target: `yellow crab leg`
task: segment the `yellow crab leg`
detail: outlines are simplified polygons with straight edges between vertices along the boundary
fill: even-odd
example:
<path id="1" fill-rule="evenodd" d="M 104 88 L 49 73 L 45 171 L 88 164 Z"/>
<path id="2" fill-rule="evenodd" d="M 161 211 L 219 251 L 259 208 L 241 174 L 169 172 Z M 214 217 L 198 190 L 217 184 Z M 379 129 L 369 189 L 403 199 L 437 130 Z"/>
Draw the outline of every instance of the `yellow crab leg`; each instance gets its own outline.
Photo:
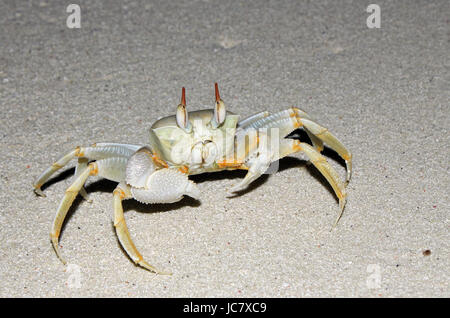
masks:
<path id="1" fill-rule="evenodd" d="M 315 122 L 309 119 L 301 119 L 301 121 L 307 131 L 309 131 L 316 137 L 327 144 L 330 148 L 337 152 L 339 156 L 345 160 L 347 168 L 347 173 L 346 180 L 347 184 L 350 180 L 352 171 L 352 155 L 338 139 L 332 134 L 328 130 L 328 129 L 321 126 Z"/>
<path id="2" fill-rule="evenodd" d="M 71 160 L 77 157 L 83 156 L 82 155 L 82 148 L 80 147 L 76 147 L 76 148 L 67 154 L 63 156 L 54 163 L 41 174 L 34 183 L 33 185 L 35 189 L 36 194 L 45 197 L 45 195 L 40 188 L 50 177 L 52 175 L 57 171 L 65 166 Z"/>
<path id="3" fill-rule="evenodd" d="M 112 157 L 89 163 L 85 169 L 78 173 L 78 171 L 74 181 L 65 192 L 65 194 L 58 208 L 53 224 L 50 236 L 53 246 L 57 255 L 65 265 L 66 261 L 62 257 L 59 249 L 58 240 L 64 220 L 74 200 L 79 193 L 87 179 L 91 175 L 98 175 L 109 179 L 110 180 L 119 182 L 119 181 L 124 179 L 125 169 L 128 158 L 122 157 Z"/>
<path id="4" fill-rule="evenodd" d="M 129 186 L 119 184 L 116 188 L 113 193 L 114 219 L 114 226 L 116 230 L 117 235 L 122 246 L 133 261 L 140 266 L 148 270 L 157 274 L 167 275 L 171 275 L 171 273 L 161 272 L 144 260 L 142 255 L 138 251 L 131 238 L 125 220 L 123 212 L 122 200 L 125 199 L 132 198 Z"/>
<path id="5" fill-rule="evenodd" d="M 297 140 L 289 139 L 284 139 L 280 146 L 280 158 L 284 157 L 290 154 L 298 152 L 302 152 L 306 154 L 309 159 L 313 164 L 326 179 L 333 189 L 335 193 L 339 200 L 340 212 L 334 224 L 336 226 L 343 213 L 346 201 L 346 195 L 345 185 L 341 181 L 338 174 L 334 169 L 327 161 L 325 157 L 321 155 L 318 151 L 307 143 L 303 143 Z"/>
<path id="6" fill-rule="evenodd" d="M 45 195 L 41 189 L 42 185 L 56 172 L 68 164 L 72 159 L 77 158 L 81 159 L 85 157 L 88 161 L 93 160 L 98 160 L 113 157 L 129 157 L 142 146 L 135 145 L 114 143 L 98 143 L 88 147 L 77 147 L 70 152 L 60 158 L 42 173 L 33 184 L 36 194 L 45 197 Z M 78 171 L 82 170 L 84 164 L 79 161 L 79 166 Z M 83 196 L 85 196 L 85 192 L 81 190 Z"/>
<path id="7" fill-rule="evenodd" d="M 75 180 L 80 174 L 80 173 L 86 169 L 88 165 L 89 161 L 89 159 L 80 157 L 79 159 L 78 157 L 77 165 L 75 169 Z M 84 187 L 82 185 L 79 192 L 82 197 L 87 201 L 90 203 L 92 203 L 92 201 L 86 191 Z"/>
<path id="8" fill-rule="evenodd" d="M 77 195 L 89 176 L 90 175 L 97 175 L 98 171 L 97 163 L 93 162 L 88 165 L 88 167 L 83 170 L 71 185 L 65 192 L 65 194 L 60 204 L 55 217 L 50 235 L 51 240 L 54 248 L 57 255 L 64 264 L 67 262 L 62 258 L 59 248 L 58 241 L 62 225 L 69 209 Z"/>
<path id="9" fill-rule="evenodd" d="M 344 159 L 346 163 L 347 173 L 346 180 L 347 184 L 351 177 L 352 167 L 352 155 L 338 139 L 325 128 L 321 126 L 310 118 L 305 112 L 295 107 L 290 108 L 260 119 L 250 124 L 249 127 L 239 132 L 238 136 L 246 133 L 248 129 L 255 129 L 268 128 L 266 129 L 278 128 L 280 138 L 283 138 L 298 128 L 303 128 L 310 138 L 317 151 L 321 152 L 323 149 L 323 144 L 324 142 L 332 149 L 338 153 L 338 155 Z"/>

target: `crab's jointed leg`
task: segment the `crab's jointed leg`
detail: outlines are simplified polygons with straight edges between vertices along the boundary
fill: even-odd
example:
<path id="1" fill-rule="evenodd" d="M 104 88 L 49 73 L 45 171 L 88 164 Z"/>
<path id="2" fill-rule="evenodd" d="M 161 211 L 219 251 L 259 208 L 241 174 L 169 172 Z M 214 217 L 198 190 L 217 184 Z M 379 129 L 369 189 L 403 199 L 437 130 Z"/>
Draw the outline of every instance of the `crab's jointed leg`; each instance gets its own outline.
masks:
<path id="1" fill-rule="evenodd" d="M 106 178 L 110 180 L 119 182 L 125 178 L 125 168 L 128 159 L 124 157 L 113 157 L 109 158 L 103 159 L 88 164 L 87 167 L 78 174 L 73 182 L 66 191 L 64 196 L 58 208 L 53 224 L 50 236 L 54 249 L 61 261 L 65 264 L 65 262 L 61 255 L 59 250 L 58 241 L 62 225 L 69 209 L 71 206 L 74 200 L 82 188 L 87 179 L 91 175 L 95 176 L 97 175 Z"/>
<path id="2" fill-rule="evenodd" d="M 238 140 L 239 146 L 237 149 L 237 163 L 241 163 L 240 170 L 244 167 L 248 170 L 246 175 L 237 185 L 233 186 L 230 190 L 231 193 L 237 192 L 242 190 L 259 177 L 266 172 L 273 160 L 273 154 L 268 146 L 271 140 L 271 136 L 265 131 L 253 130 L 254 133 L 252 133 L 244 137 L 239 135 Z M 231 160 L 230 163 L 234 163 Z"/>
<path id="3" fill-rule="evenodd" d="M 315 148 L 311 146 L 307 143 L 300 142 L 299 140 L 288 139 L 284 139 L 280 146 L 280 158 L 284 157 L 291 154 L 298 152 L 302 152 L 306 154 L 309 159 L 313 164 L 326 179 L 333 189 L 335 193 L 339 200 L 340 213 L 336 219 L 334 226 L 337 224 L 342 215 L 345 205 L 347 196 L 345 186 L 341 181 L 338 174 L 332 166 L 327 162 L 326 158 L 319 153 Z"/>
<path id="4" fill-rule="evenodd" d="M 124 155 L 131 151 L 130 148 L 138 146 L 128 145 L 124 147 L 119 144 L 105 144 L 96 149 L 96 146 L 83 148 L 78 147 L 74 150 L 57 161 L 57 165 L 53 165 L 42 174 L 38 179 L 35 186 L 35 190 L 41 191 L 39 184 L 43 184 L 54 172 L 61 168 L 71 160 L 81 154 L 79 161 L 76 168 L 75 177 L 73 182 L 66 191 L 64 196 L 58 208 L 53 224 L 50 236 L 55 251 L 63 263 L 65 262 L 60 253 L 58 243 L 58 239 L 60 234 L 61 228 L 68 211 L 74 200 L 79 193 L 85 197 L 86 193 L 83 194 L 83 186 L 90 175 L 98 175 L 106 178 L 110 180 L 119 182 L 125 178 L 125 169 L 128 158 Z M 100 159 L 94 162 L 88 163 L 90 159 Z M 89 153 L 89 158 L 83 156 Z M 85 149 L 85 153 L 80 151 Z"/>
<path id="5" fill-rule="evenodd" d="M 45 195 L 41 189 L 42 185 L 57 171 L 64 167 L 74 158 L 85 159 L 89 162 L 91 160 L 98 160 L 113 157 L 129 157 L 142 146 L 137 145 L 113 143 L 98 143 L 88 147 L 77 147 L 73 150 L 60 158 L 42 173 L 36 180 L 33 185 L 35 189 L 36 194 L 45 197 Z M 83 166 L 87 166 L 87 162 L 86 165 L 82 160 L 78 162 L 76 174 L 82 170 Z M 81 190 L 83 197 L 85 191 Z"/>
<path id="6" fill-rule="evenodd" d="M 116 188 L 113 193 L 114 217 L 114 226 L 119 240 L 122 246 L 133 261 L 144 268 L 158 274 L 170 275 L 170 273 L 161 272 L 144 260 L 142 256 L 137 249 L 132 240 L 125 221 L 122 204 L 122 200 L 132 198 L 132 195 L 130 190 L 130 186 L 120 183 Z"/>
<path id="7" fill-rule="evenodd" d="M 40 175 L 36 180 L 33 185 L 35 189 L 35 193 L 41 196 L 45 197 L 45 194 L 42 192 L 41 187 L 55 172 L 67 165 L 68 162 L 75 158 L 80 154 L 81 149 L 82 148 L 78 147 L 73 150 L 67 154 L 63 156 L 55 162 Z"/>
<path id="8" fill-rule="evenodd" d="M 78 158 L 77 164 L 75 170 L 74 178 L 76 179 L 80 174 L 83 171 L 87 168 L 89 161 L 89 160 L 90 159 L 81 157 L 82 158 Z M 92 203 L 92 201 L 86 191 L 84 187 L 85 186 L 82 186 L 79 192 L 82 197 L 87 201 L 90 203 Z"/>
<path id="9" fill-rule="evenodd" d="M 345 160 L 347 168 L 346 183 L 350 181 L 352 170 L 352 155 L 338 139 L 332 134 L 328 130 L 328 129 L 321 126 L 315 122 L 309 119 L 301 119 L 301 121 L 307 131 L 312 133 L 313 136 L 319 138 L 323 142 L 324 142 L 332 149 L 338 153 L 340 157 L 341 157 Z"/>
<path id="10" fill-rule="evenodd" d="M 98 166 L 96 162 L 89 164 L 79 175 L 71 185 L 66 191 L 64 196 L 60 204 L 55 217 L 50 235 L 51 240 L 54 248 L 57 255 L 64 264 L 67 262 L 63 259 L 59 250 L 58 241 L 62 225 L 69 209 L 77 195 L 89 176 L 90 175 L 97 175 L 98 171 Z"/>
<path id="11" fill-rule="evenodd" d="M 236 186 L 232 188 L 232 192 L 238 191 L 242 189 L 259 176 L 269 167 L 270 162 L 277 160 L 296 152 L 303 152 L 326 179 L 332 187 L 335 193 L 338 198 L 341 212 L 336 220 L 335 226 L 342 215 L 346 200 L 345 184 L 341 182 L 338 174 L 320 153 L 323 149 L 324 141 L 332 149 L 336 151 L 346 162 L 347 170 L 347 183 L 351 176 L 352 165 L 350 152 L 343 146 L 341 142 L 323 127 L 311 120 L 307 114 L 297 108 L 291 108 L 268 116 L 262 116 L 256 120 L 249 120 L 242 130 L 238 131 L 236 135 L 237 145 L 242 148 L 245 147 L 245 159 L 238 155 L 238 160 L 244 163 L 248 168 L 248 172 L 244 179 Z M 304 129 L 312 141 L 313 146 L 293 139 L 286 139 L 285 137 L 300 127 Z M 273 145 L 266 149 L 262 147 L 261 138 L 265 136 L 270 139 L 278 139 L 279 149 L 272 149 Z M 275 129 L 276 135 L 271 131 Z"/>
<path id="12" fill-rule="evenodd" d="M 263 112 L 257 113 L 248 117 L 244 119 L 239 121 L 237 128 L 238 129 L 244 129 L 246 128 L 255 122 L 263 118 L 265 118 L 269 116 L 271 114 L 267 111 L 265 111 Z"/>
<path id="13" fill-rule="evenodd" d="M 267 117 L 262 118 L 249 124 L 247 129 L 259 129 L 264 128 L 268 129 L 275 128 L 279 129 L 279 135 L 282 139 L 295 130 L 302 127 L 308 135 L 317 151 L 321 152 L 323 149 L 323 143 L 325 143 L 332 149 L 337 152 L 339 156 L 345 160 L 347 168 L 346 182 L 348 183 L 351 177 L 352 167 L 352 155 L 338 139 L 326 129 L 311 119 L 307 113 L 297 108 L 293 107 L 286 110 L 278 112 Z M 239 133 L 244 134 L 247 132 L 245 128 Z"/>
<path id="14" fill-rule="evenodd" d="M 97 146 L 83 148 L 79 147 L 59 160 L 57 165 L 53 165 L 40 176 L 36 184 L 43 183 L 57 170 L 74 158 L 79 157 L 76 169 L 74 181 L 66 191 L 57 211 L 50 235 L 53 246 L 57 255 L 64 264 L 66 264 L 60 252 L 58 243 L 59 237 L 64 220 L 74 200 L 79 193 L 83 195 L 83 186 L 90 175 L 99 176 L 119 183 L 114 192 L 113 200 L 114 208 L 114 225 L 120 242 L 131 259 L 137 264 L 153 272 L 160 274 L 167 274 L 156 269 L 144 260 L 132 241 L 123 215 L 122 199 L 134 198 L 145 203 L 166 203 L 180 201 L 185 194 L 197 199 L 200 193 L 195 184 L 189 180 L 187 175 L 181 172 L 176 168 L 166 168 L 167 164 L 152 153 L 149 149 L 139 146 L 115 144 L 97 144 Z M 135 183 L 138 177 L 132 178 L 134 173 L 139 172 L 143 174 L 142 184 L 135 187 L 124 182 L 129 178 Z M 96 160 L 90 164 L 88 160 Z M 39 186 L 34 187 L 39 190 Z"/>

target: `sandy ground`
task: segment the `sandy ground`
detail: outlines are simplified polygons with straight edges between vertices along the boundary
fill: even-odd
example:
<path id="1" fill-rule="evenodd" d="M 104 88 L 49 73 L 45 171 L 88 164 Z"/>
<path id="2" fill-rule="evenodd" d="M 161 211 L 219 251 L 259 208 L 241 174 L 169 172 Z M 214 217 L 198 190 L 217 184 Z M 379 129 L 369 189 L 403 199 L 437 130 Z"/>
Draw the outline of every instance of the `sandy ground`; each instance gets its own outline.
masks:
<path id="1" fill-rule="evenodd" d="M 66 25 L 66 3 L 43 1 L 0 1 L 0 140 L 1 144 L 0 213 L 0 296 L 25 297 L 63 296 L 176 297 L 256 297 L 355 296 L 359 297 L 450 296 L 449 226 L 450 30 L 448 1 L 377 1 L 381 9 L 381 29 L 367 28 L 367 1 L 162 1 L 77 1 L 81 8 L 81 29 L 69 29 Z M 278 174 L 262 177 L 239 197 L 226 198 L 227 190 L 245 175 L 240 172 L 219 173 L 193 177 L 203 193 L 200 202 L 187 198 L 176 204 L 147 206 L 133 201 L 125 202 L 125 215 L 133 239 L 145 258 L 159 269 L 173 271 L 173 276 L 156 276 L 134 265 L 121 249 L 112 226 L 112 192 L 116 183 L 96 178 L 88 179 L 87 190 L 94 202 L 77 199 L 61 234 L 61 251 L 70 264 L 65 267 L 56 257 L 48 237 L 56 209 L 75 172 L 69 166 L 45 187 L 46 199 L 34 195 L 31 182 L 53 161 L 76 146 L 105 141 L 147 144 L 147 129 L 158 117 L 174 114 L 182 86 L 186 86 L 189 111 L 214 106 L 213 83 L 218 81 L 228 109 L 245 117 L 263 110 L 275 112 L 295 104 L 329 129 L 354 153 L 354 175 L 348 187 L 348 203 L 343 217 L 335 230 L 329 230 L 339 210 L 336 198 L 323 177 L 301 155 L 281 160 Z M 336 155 L 327 150 L 329 161 L 343 178 L 346 169 Z"/>

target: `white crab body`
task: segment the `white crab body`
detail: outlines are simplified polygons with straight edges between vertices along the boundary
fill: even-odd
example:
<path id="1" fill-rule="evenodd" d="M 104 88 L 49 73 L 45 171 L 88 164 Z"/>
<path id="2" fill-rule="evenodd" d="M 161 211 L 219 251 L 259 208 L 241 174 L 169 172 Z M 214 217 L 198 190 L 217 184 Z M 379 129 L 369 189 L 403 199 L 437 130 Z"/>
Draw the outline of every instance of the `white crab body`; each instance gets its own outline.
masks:
<path id="1" fill-rule="evenodd" d="M 202 194 L 193 181 L 189 180 L 188 175 L 225 170 L 241 169 L 249 171 L 243 179 L 229 190 L 233 193 L 244 189 L 267 170 L 271 162 L 302 151 L 329 182 L 339 200 L 341 212 L 336 220 L 335 225 L 342 214 L 346 200 L 346 183 L 342 182 L 334 169 L 320 153 L 324 148 L 324 142 L 345 160 L 347 167 L 347 183 L 351 178 L 352 156 L 339 140 L 326 129 L 313 120 L 303 111 L 294 107 L 272 114 L 266 111 L 251 116 L 239 121 L 239 116 L 225 110 L 225 105 L 221 99 L 216 83 L 215 88 L 216 102 L 213 109 L 187 112 L 184 87 L 182 91 L 182 98 L 175 115 L 157 120 L 149 130 L 149 144 L 145 146 L 117 143 L 98 143 L 88 147 L 78 147 L 59 159 L 40 175 L 34 183 L 35 192 L 43 196 L 41 186 L 58 170 L 74 158 L 78 160 L 75 172 L 75 180 L 66 191 L 56 214 L 50 235 L 53 246 L 59 258 L 65 263 L 59 251 L 58 240 L 64 219 L 76 196 L 80 194 L 87 199 L 87 194 L 83 186 L 90 175 L 97 175 L 119 183 L 113 193 L 114 215 L 114 224 L 119 241 L 129 256 L 137 264 L 156 273 L 162 273 L 146 262 L 135 246 L 132 241 L 123 215 L 122 200 L 133 198 L 144 203 L 171 203 L 181 200 L 185 194 L 199 200 Z M 312 145 L 299 140 L 286 138 L 292 132 L 302 127 L 311 140 Z"/>

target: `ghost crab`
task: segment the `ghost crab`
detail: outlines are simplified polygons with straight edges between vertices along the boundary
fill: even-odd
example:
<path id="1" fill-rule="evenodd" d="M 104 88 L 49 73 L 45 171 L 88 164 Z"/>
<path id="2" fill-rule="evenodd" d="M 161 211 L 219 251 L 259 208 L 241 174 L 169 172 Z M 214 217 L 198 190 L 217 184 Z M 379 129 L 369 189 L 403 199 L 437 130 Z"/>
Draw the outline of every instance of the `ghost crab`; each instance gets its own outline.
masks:
<path id="1" fill-rule="evenodd" d="M 215 104 L 214 109 L 186 112 L 185 88 L 182 88 L 182 96 L 175 115 L 156 120 L 149 131 L 150 137 L 148 146 L 116 143 L 98 143 L 88 147 L 77 147 L 54 163 L 38 177 L 34 184 L 35 193 L 42 196 L 41 186 L 58 170 L 64 167 L 73 159 L 77 159 L 74 181 L 65 192 L 56 214 L 50 236 L 55 251 L 60 260 L 65 264 L 59 249 L 58 238 L 66 215 L 75 198 L 79 194 L 88 199 L 84 186 L 88 176 L 96 175 L 119 183 L 113 192 L 114 225 L 119 241 L 130 258 L 137 264 L 155 273 L 164 274 L 145 261 L 132 241 L 123 215 L 122 200 L 133 198 L 143 203 L 171 203 L 181 200 L 185 194 L 199 200 L 200 192 L 194 182 L 188 179 L 189 175 L 226 170 L 243 169 L 248 171 L 246 175 L 238 184 L 231 188 L 230 192 L 234 193 L 244 189 L 253 181 L 266 172 L 272 162 L 296 152 L 303 152 L 327 180 L 330 184 L 339 200 L 340 212 L 336 220 L 335 225 L 342 214 L 346 200 L 345 186 L 351 178 L 352 156 L 339 140 L 326 129 L 314 121 L 303 111 L 294 107 L 272 114 L 266 111 L 258 113 L 240 121 L 238 116 L 226 110 L 216 83 L 215 88 Z M 320 153 L 325 143 L 345 160 L 347 170 L 346 183 L 342 183 L 337 173 Z M 300 127 L 304 129 L 311 140 L 312 145 L 293 139 L 284 138 Z"/>

